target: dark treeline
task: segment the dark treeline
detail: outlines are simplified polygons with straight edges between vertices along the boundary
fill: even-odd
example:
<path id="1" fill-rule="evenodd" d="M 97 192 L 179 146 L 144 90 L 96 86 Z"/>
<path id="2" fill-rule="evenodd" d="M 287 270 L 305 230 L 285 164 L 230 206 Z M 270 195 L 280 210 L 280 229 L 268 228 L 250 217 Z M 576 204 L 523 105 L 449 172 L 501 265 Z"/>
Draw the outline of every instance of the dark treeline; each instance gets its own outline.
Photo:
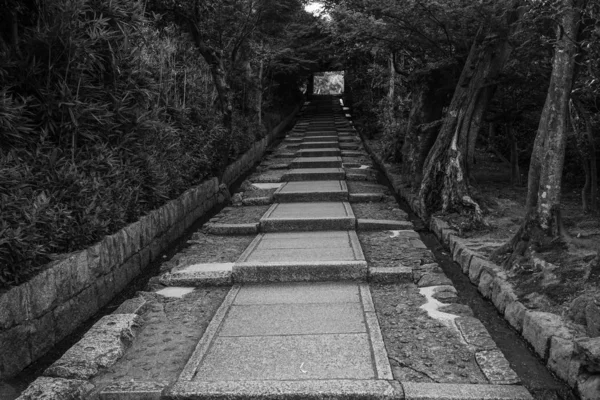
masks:
<path id="1" fill-rule="evenodd" d="M 305 12 L 300 0 L 211 0 L 199 2 L 188 0 L 0 0 L 0 287 L 18 283 L 59 254 L 81 249 L 114 232 L 209 176 L 219 176 L 227 164 L 268 132 L 303 99 L 299 88 L 315 62 L 312 50 L 321 40 L 322 21 Z"/>
<path id="2" fill-rule="evenodd" d="M 462 215 L 474 229 L 487 226 L 485 200 L 481 198 L 474 179 L 476 146 L 482 146 L 511 165 L 511 180 L 514 185 L 527 184 L 526 215 L 520 229 L 510 242 L 496 252 L 496 257 L 511 260 L 527 252 L 570 241 L 561 221 L 561 196 L 565 176 L 580 186 L 583 211 L 598 219 L 597 164 L 598 130 L 600 126 L 600 6 L 597 2 L 578 0 L 505 0 L 501 1 L 437 0 L 334 0 L 325 2 L 330 17 L 329 27 L 338 47 L 340 56 L 347 60 L 346 77 L 354 110 L 365 133 L 381 132 L 387 159 L 401 164 L 407 184 L 418 197 L 421 215 L 425 217 L 441 212 Z"/>

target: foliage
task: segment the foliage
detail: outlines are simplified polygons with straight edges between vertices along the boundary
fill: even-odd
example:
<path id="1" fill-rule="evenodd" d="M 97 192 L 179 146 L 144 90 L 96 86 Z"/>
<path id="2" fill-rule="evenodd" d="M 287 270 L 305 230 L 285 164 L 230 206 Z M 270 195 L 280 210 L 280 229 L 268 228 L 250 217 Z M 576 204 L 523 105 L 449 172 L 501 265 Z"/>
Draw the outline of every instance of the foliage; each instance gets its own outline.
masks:
<path id="1" fill-rule="evenodd" d="M 270 116 L 258 127 L 255 114 L 243 109 L 253 100 L 238 102 L 229 133 L 215 109 L 215 88 L 209 66 L 191 43 L 187 28 L 164 13 L 150 13 L 151 2 L 123 0 L 59 0 L 19 2 L 0 2 L 0 14 L 18 22 L 17 42 L 12 32 L 0 30 L 0 194 L 0 287 L 22 282 L 57 254 L 81 249 L 114 232 L 209 176 L 218 174 L 221 167 L 220 143 L 227 141 L 231 145 L 224 159 L 235 158 L 279 121 L 300 99 L 294 83 L 274 78 L 274 68 L 264 76 L 272 82 L 266 88 L 262 112 Z M 239 100 L 253 81 L 238 76 L 234 97 Z M 273 33 L 269 40 L 275 45 L 284 49 L 287 37 Z M 248 58 L 256 66 L 254 55 L 248 46 Z M 277 14 L 279 21 L 291 17 Z"/>

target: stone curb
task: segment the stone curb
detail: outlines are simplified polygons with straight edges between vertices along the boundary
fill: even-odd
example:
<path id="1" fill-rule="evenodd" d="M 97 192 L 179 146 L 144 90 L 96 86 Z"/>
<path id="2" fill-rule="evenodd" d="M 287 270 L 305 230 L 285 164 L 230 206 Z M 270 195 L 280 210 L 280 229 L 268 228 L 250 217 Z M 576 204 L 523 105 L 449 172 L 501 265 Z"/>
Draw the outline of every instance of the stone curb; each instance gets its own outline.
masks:
<path id="1" fill-rule="evenodd" d="M 467 243 L 459 238 L 447 223 L 436 217 L 430 217 L 429 228 L 445 246 L 449 248 L 454 261 L 458 263 L 463 271 L 484 297 L 490 299 L 509 324 L 521 334 L 531 345 L 550 370 L 577 392 L 585 400 L 600 399 L 600 368 L 589 367 L 600 363 L 599 359 L 586 361 L 577 347 L 577 342 L 588 339 L 594 341 L 596 348 L 600 349 L 600 337 L 590 339 L 583 335 L 578 335 L 560 315 L 530 310 L 520 302 L 501 267 L 481 257 L 475 252 L 467 247 Z M 402 182 L 398 175 L 391 172 L 391 165 L 385 163 L 371 148 L 367 142 L 363 141 L 366 149 L 388 178 L 397 194 L 406 201 L 415 213 L 420 214 L 415 196 L 402 186 Z M 588 367 L 593 373 L 587 372 Z"/>
<path id="2" fill-rule="evenodd" d="M 97 375 L 100 371 L 113 365 L 122 357 L 141 328 L 142 320 L 137 314 L 112 314 L 103 317 L 86 333 L 82 339 L 73 346 L 58 360 L 53 363 L 43 374 L 48 377 L 71 379 L 87 380 Z"/>

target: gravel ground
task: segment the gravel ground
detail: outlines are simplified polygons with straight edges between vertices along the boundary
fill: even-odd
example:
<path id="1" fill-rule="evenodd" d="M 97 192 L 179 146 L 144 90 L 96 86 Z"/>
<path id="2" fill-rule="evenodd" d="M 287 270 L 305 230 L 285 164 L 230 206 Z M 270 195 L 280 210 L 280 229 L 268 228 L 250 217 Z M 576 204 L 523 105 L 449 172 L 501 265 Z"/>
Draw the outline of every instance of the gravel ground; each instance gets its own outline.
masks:
<path id="1" fill-rule="evenodd" d="M 246 199 L 252 198 L 267 197 L 271 197 L 276 190 L 277 189 L 255 189 L 253 190 L 249 190 L 244 192 L 243 194 L 243 198 Z"/>
<path id="2" fill-rule="evenodd" d="M 364 254 L 370 268 L 375 267 L 396 267 L 400 265 L 414 268 L 420 265 L 434 262 L 433 254 L 427 249 L 414 248 L 408 238 L 399 236 L 393 237 L 392 231 L 359 231 L 357 234 Z"/>
<path id="3" fill-rule="evenodd" d="M 203 334 L 208 324 L 230 289 L 214 287 L 212 288 L 198 288 L 193 292 L 181 298 L 167 298 L 150 293 L 143 295 L 150 303 L 146 311 L 143 315 L 144 324 L 141 331 L 123 357 L 115 364 L 93 379 L 92 383 L 99 388 L 114 381 L 149 381 L 171 383 L 175 381 L 185 365 Z"/>
<path id="4" fill-rule="evenodd" d="M 488 384 L 476 361 L 474 353 L 463 340 L 458 330 L 448 327 L 439 321 L 430 317 L 427 312 L 419 307 L 426 302 L 426 298 L 420 294 L 418 288 L 413 284 L 371 285 L 371 291 L 389 359 L 395 379 L 402 381 L 423 382 Z"/>
<path id="5" fill-rule="evenodd" d="M 174 267 L 183 263 L 226 263 L 235 262 L 255 237 L 255 235 L 235 236 L 221 236 L 211 235 L 200 232 L 196 232 L 188 243 L 190 247 L 187 247 L 161 266 L 161 272 L 169 271 Z"/>
<path id="6" fill-rule="evenodd" d="M 408 214 L 400 209 L 395 199 L 390 196 L 386 196 L 383 201 L 379 202 L 363 203 L 355 203 L 351 204 L 354 213 L 357 218 L 387 220 L 399 220 L 404 221 L 408 220 Z"/>
<path id="7" fill-rule="evenodd" d="M 282 177 L 288 171 L 285 169 L 270 169 L 264 171 L 258 172 L 251 175 L 248 179 L 249 181 L 259 183 L 276 182 L 280 182 Z"/>
<path id="8" fill-rule="evenodd" d="M 230 224 L 234 224 L 257 223 L 269 208 L 271 206 L 266 205 L 262 206 L 251 206 L 231 207 L 227 207 L 209 221 L 213 223 Z"/>

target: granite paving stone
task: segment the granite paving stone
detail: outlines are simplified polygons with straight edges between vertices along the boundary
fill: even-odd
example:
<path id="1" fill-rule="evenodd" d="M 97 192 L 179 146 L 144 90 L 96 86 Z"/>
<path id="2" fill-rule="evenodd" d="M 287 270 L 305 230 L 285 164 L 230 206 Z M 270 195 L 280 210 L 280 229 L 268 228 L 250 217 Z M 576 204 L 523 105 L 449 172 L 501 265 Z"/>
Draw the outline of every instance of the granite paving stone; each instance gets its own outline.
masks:
<path id="1" fill-rule="evenodd" d="M 214 380 L 257 380 L 261 379 L 282 380 L 331 379 L 375 379 L 375 372 L 371 362 L 371 354 L 368 335 L 364 333 L 355 334 L 269 336 L 239 337 L 218 337 L 198 368 L 195 380 L 209 381 Z"/>

